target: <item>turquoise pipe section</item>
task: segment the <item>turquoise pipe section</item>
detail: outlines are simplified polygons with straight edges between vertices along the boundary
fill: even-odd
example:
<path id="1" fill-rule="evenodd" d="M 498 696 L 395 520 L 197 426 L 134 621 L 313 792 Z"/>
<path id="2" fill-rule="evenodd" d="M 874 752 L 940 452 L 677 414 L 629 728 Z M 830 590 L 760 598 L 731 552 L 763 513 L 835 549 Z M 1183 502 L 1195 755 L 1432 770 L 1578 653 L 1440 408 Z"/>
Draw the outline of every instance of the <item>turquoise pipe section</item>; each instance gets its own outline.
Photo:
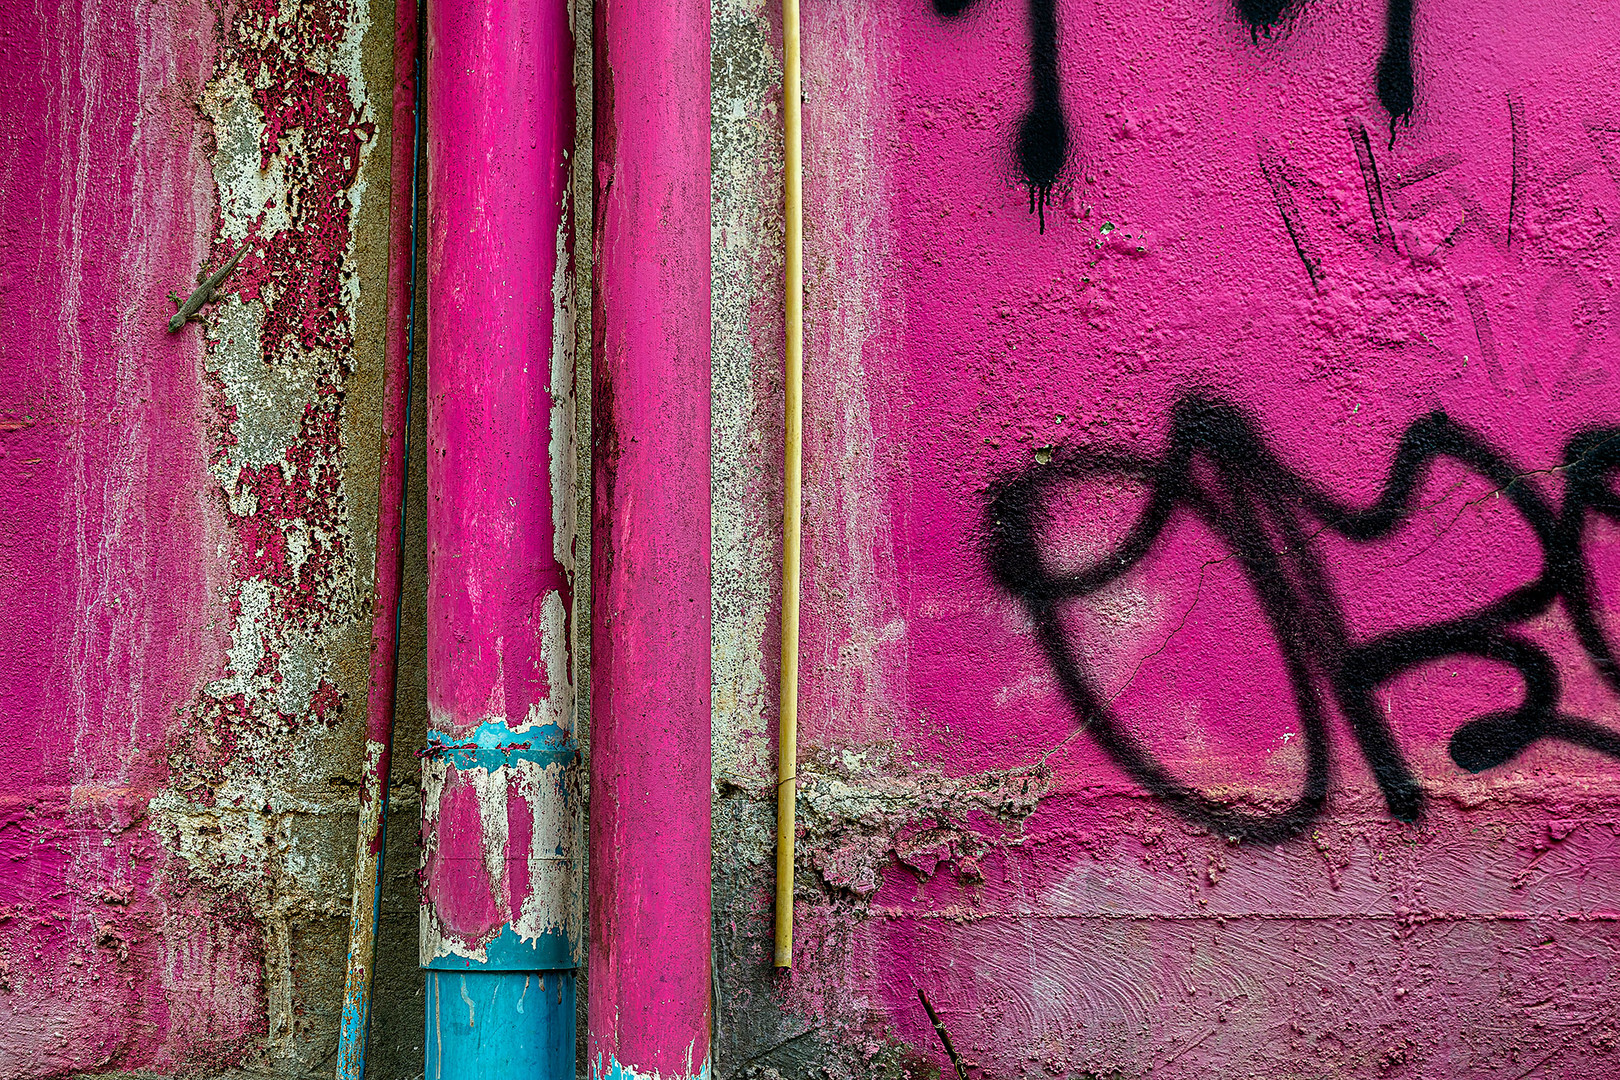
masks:
<path id="1" fill-rule="evenodd" d="M 431 733 L 423 757 L 428 768 L 442 770 L 451 778 L 504 774 L 535 777 L 546 787 L 533 793 L 536 804 L 562 807 L 562 819 L 571 821 L 579 811 L 578 779 L 581 763 L 576 741 L 568 730 L 550 723 L 515 732 L 502 722 L 486 722 L 460 741 L 448 742 L 441 733 Z M 557 924 L 525 935 L 506 922 L 481 948 L 482 960 L 454 952 L 423 958 L 422 966 L 430 970 L 527 972 L 570 969 L 577 966 L 580 948 L 574 918 L 561 918 Z M 536 828 L 530 843 L 551 847 L 521 856 L 526 864 L 532 856 L 542 862 L 575 866 L 572 833 L 550 836 Z M 485 863 L 484 845 L 481 841 L 464 854 L 463 861 Z M 476 872 L 470 876 L 483 891 L 484 881 Z M 522 897 L 512 896 L 509 902 L 520 905 Z M 506 858 L 514 857 L 509 845 Z"/>
<path id="2" fill-rule="evenodd" d="M 429 970 L 426 974 L 426 1080 L 489 1080 L 500 1077 L 567 1078 L 575 1077 L 575 1001 L 576 975 L 573 971 L 511 972 Z"/>
<path id="3" fill-rule="evenodd" d="M 503 722 L 485 722 L 464 738 L 452 741 L 439 732 L 430 732 L 426 748 L 422 756 L 426 759 L 440 759 L 463 773 L 479 767 L 493 772 L 518 760 L 534 761 L 544 765 L 556 762 L 572 768 L 579 756 L 575 739 L 570 731 L 556 724 L 535 725 L 518 732 Z"/>
<path id="4" fill-rule="evenodd" d="M 577 887 L 577 841 L 570 826 L 578 814 L 580 755 L 570 730 L 555 724 L 539 724 L 516 730 L 501 721 L 489 721 L 456 740 L 434 731 L 423 754 L 425 776 L 443 778 L 432 785 L 441 805 L 425 854 L 429 893 L 441 931 L 470 930 L 464 914 L 491 908 L 505 917 L 492 937 L 452 935 L 455 950 L 424 950 L 427 990 L 425 1066 L 427 1077 L 530 1077 L 572 1080 L 575 1058 L 573 998 L 580 945 L 577 900 L 549 906 L 561 879 L 565 895 Z M 481 794 L 472 814 L 454 812 L 456 791 Z M 526 916 L 529 898 L 537 898 L 555 919 L 541 924 Z M 485 817 L 492 809 L 505 816 L 505 834 Z M 555 814 L 551 826 L 539 821 L 549 806 Z"/>
<path id="5" fill-rule="evenodd" d="M 506 971 L 519 972 L 571 969 L 575 945 L 566 934 L 556 931 L 548 931 L 536 938 L 521 938 L 509 924 L 502 927 L 498 935 L 484 947 L 488 960 L 483 963 L 455 954 L 435 958 L 422 966 L 428 970 L 457 971 Z"/>

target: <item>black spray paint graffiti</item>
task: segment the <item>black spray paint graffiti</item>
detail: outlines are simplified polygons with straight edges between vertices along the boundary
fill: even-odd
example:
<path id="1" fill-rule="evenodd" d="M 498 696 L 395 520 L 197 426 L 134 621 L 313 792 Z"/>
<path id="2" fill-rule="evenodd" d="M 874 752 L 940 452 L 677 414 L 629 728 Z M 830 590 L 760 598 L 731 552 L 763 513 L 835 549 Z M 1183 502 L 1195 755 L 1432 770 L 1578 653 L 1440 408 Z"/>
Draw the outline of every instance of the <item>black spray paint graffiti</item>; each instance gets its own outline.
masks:
<path id="1" fill-rule="evenodd" d="M 1014 149 L 1019 171 L 1029 191 L 1031 212 L 1039 215 L 1040 229 L 1044 234 L 1044 210 L 1069 159 L 1072 144 L 1069 123 L 1064 112 L 1058 70 L 1058 30 L 1056 0 L 1028 0 L 1030 100 L 1018 126 Z M 1376 95 L 1390 117 L 1390 145 L 1394 143 L 1397 122 L 1409 122 L 1416 101 L 1412 56 L 1413 0 L 1387 0 L 1384 48 L 1377 64 L 1375 78 Z M 1303 0 L 1234 0 L 1239 15 L 1249 27 L 1256 42 L 1262 34 L 1269 38 L 1297 9 Z M 962 16 L 979 0 L 932 0 L 936 13 L 947 18 Z"/>
<path id="2" fill-rule="evenodd" d="M 1413 35 L 1413 0 L 1386 0 L 1384 47 L 1376 66 L 1374 83 L 1376 95 L 1389 117 L 1391 146 L 1394 141 L 1397 122 L 1409 122 L 1415 103 L 1415 84 L 1412 53 Z M 1238 13 L 1249 27 L 1256 42 L 1262 34 L 1269 38 L 1281 24 L 1298 10 L 1304 0 L 1234 0 Z"/>
<path id="3" fill-rule="evenodd" d="M 1062 106 L 1058 66 L 1056 0 L 1028 0 L 1028 20 L 1030 39 L 1030 103 L 1020 122 L 1015 143 L 1015 154 L 1022 178 L 1029 190 L 1031 212 L 1039 214 L 1040 230 L 1044 233 L 1044 211 L 1068 158 L 1070 147 L 1069 126 Z M 978 0 L 933 0 L 936 13 L 946 17 L 959 16 L 972 7 Z"/>
<path id="4" fill-rule="evenodd" d="M 1241 408 L 1219 398 L 1195 394 L 1184 397 L 1172 411 L 1169 446 L 1163 457 L 1068 449 L 992 484 L 986 500 L 985 553 L 995 582 L 1022 602 L 1076 719 L 1119 767 L 1187 819 L 1221 833 L 1264 843 L 1280 842 L 1305 830 L 1324 807 L 1331 772 L 1328 719 L 1334 705 L 1351 729 L 1394 817 L 1413 822 L 1423 812 L 1424 796 L 1373 696 L 1376 688 L 1417 665 L 1448 657 L 1480 657 L 1515 668 L 1525 685 L 1522 703 L 1463 723 L 1450 740 L 1450 755 L 1461 768 L 1476 772 L 1503 765 L 1539 739 L 1558 739 L 1620 758 L 1620 734 L 1560 709 L 1560 676 L 1549 655 L 1515 630 L 1560 601 L 1588 658 L 1608 685 L 1620 693 L 1620 666 L 1594 612 L 1594 589 L 1582 542 L 1592 514 L 1620 522 L 1620 501 L 1609 482 L 1620 470 L 1620 427 L 1580 431 L 1565 445 L 1563 505 L 1555 506 L 1529 477 L 1477 434 L 1438 411 L 1411 423 L 1400 441 L 1381 495 L 1364 509 L 1344 503 L 1282 463 Z M 1292 804 L 1271 812 L 1244 811 L 1208 797 L 1179 779 L 1120 723 L 1064 629 L 1060 609 L 1066 600 L 1095 593 L 1139 564 L 1178 514 L 1192 514 L 1222 540 L 1256 595 L 1285 661 L 1303 731 L 1307 762 L 1303 787 Z M 1437 458 L 1450 458 L 1490 482 L 1530 527 L 1542 549 L 1539 576 L 1463 616 L 1354 641 L 1312 534 L 1326 529 L 1361 544 L 1391 535 L 1412 512 L 1422 483 Z M 1145 509 L 1128 534 L 1090 569 L 1066 574 L 1050 568 L 1044 554 L 1054 499 L 1068 484 L 1121 479 L 1141 484 L 1149 492 Z"/>

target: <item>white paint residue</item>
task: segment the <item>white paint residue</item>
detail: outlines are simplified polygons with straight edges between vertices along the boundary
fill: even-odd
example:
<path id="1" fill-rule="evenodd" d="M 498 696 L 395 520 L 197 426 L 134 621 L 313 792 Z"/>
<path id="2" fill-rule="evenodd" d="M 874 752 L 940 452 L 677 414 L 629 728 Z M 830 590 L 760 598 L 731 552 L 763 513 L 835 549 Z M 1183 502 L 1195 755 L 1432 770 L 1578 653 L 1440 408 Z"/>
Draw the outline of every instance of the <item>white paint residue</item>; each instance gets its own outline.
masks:
<path id="1" fill-rule="evenodd" d="M 551 591 L 544 598 L 541 614 L 541 650 L 549 687 L 547 698 L 530 706 L 527 715 L 513 729 L 522 732 L 538 726 L 554 725 L 566 732 L 573 730 L 575 698 L 567 632 L 567 614 L 560 591 Z"/>
<path id="2" fill-rule="evenodd" d="M 998 688 L 992 698 L 996 708 L 1005 708 L 1014 702 L 1040 701 L 1052 698 L 1056 693 L 1056 683 L 1043 662 L 1039 664 L 1025 664 L 1013 681 Z"/>
<path id="3" fill-rule="evenodd" d="M 217 148 L 213 161 L 214 180 L 218 194 L 222 235 L 229 240 L 244 240 L 251 231 L 265 238 L 290 229 L 288 160 L 302 145 L 301 132 L 289 132 L 264 169 L 260 169 L 260 147 L 265 143 L 266 123 L 241 70 L 231 68 L 212 81 L 204 92 L 202 105 L 212 122 Z"/>
<path id="4" fill-rule="evenodd" d="M 459 985 L 460 995 L 468 1010 L 468 1019 L 467 1023 L 469 1028 L 475 1027 L 475 1006 L 467 991 L 465 974 L 459 977 Z"/>
<path id="5" fill-rule="evenodd" d="M 490 772 L 479 768 L 461 775 L 471 778 L 478 803 L 484 868 L 489 889 L 497 899 L 497 905 L 501 906 L 506 893 L 505 882 L 505 865 L 508 853 L 509 833 L 509 820 L 507 806 L 510 769 L 503 768 Z"/>
<path id="6" fill-rule="evenodd" d="M 552 285 L 553 327 L 550 363 L 550 392 L 551 398 L 549 458 L 553 524 L 554 557 L 572 578 L 575 568 L 575 546 L 579 539 L 575 487 L 578 465 L 577 455 L 574 374 L 575 303 L 572 287 L 572 268 L 568 244 L 572 222 L 571 189 L 565 189 L 563 208 L 556 239 L 556 255 Z M 548 652 L 548 678 L 556 685 L 556 667 L 550 666 Z"/>
<path id="7" fill-rule="evenodd" d="M 517 912 L 503 912 L 520 940 L 533 941 L 549 933 L 561 933 L 577 947 L 583 936 L 582 906 L 578 896 L 580 853 L 579 832 L 573 808 L 578 805 L 578 762 L 546 764 L 520 760 L 491 771 L 478 767 L 458 773 L 472 783 L 478 802 L 483 838 L 483 860 L 495 896 L 505 902 L 504 873 L 509 851 L 507 800 L 512 797 L 524 798 L 533 821 L 527 865 L 530 887 Z M 454 954 L 481 963 L 488 961 L 486 943 L 470 944 L 445 931 L 430 906 L 424 907 L 419 927 L 420 958 L 423 963 Z M 435 849 L 436 835 L 433 825 L 450 769 L 444 759 L 428 759 L 423 766 L 423 803 L 429 818 L 423 855 L 424 867 Z"/>
<path id="8" fill-rule="evenodd" d="M 524 940 L 534 940 L 548 933 L 560 933 L 577 946 L 583 937 L 582 906 L 578 898 L 580 863 L 577 826 L 572 808 L 577 805 L 577 769 L 553 763 L 540 770 L 531 763 L 525 763 L 523 792 L 528 799 L 535 824 L 528 862 L 530 889 L 512 923 L 514 931 Z"/>
<path id="9" fill-rule="evenodd" d="M 265 308 L 259 300 L 245 301 L 228 294 L 212 310 L 209 331 L 213 346 L 205 360 L 209 371 L 221 379 L 227 401 L 237 413 L 231 429 L 237 440 L 211 467 L 211 472 L 231 496 L 242 468 L 276 463 L 290 480 L 294 471 L 286 459 L 286 451 L 299 442 L 307 407 L 317 401 L 319 372 L 331 369 L 336 360 L 328 350 L 305 350 L 289 339 L 272 364 L 264 360 L 262 337 Z M 231 508 L 236 514 L 253 512 L 233 503 Z"/>

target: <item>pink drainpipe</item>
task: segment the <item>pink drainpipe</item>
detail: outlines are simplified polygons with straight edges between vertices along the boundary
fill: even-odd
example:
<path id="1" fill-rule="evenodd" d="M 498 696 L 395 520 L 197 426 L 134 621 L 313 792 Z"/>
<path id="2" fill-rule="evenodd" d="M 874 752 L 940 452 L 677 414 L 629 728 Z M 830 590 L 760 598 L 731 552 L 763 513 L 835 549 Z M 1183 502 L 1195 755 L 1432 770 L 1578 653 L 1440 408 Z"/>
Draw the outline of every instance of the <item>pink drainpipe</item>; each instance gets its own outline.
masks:
<path id="1" fill-rule="evenodd" d="M 710 103 L 709 0 L 598 0 L 596 7 L 596 170 L 593 573 L 589 1014 L 589 1050 L 593 1078 L 704 1077 L 710 1072 Z"/>
<path id="2" fill-rule="evenodd" d="M 572 731 L 574 703 L 569 644 L 570 580 L 560 559 L 568 552 L 552 490 L 571 498 L 574 471 L 565 457 L 554 461 L 550 447 L 570 442 L 573 422 L 551 392 L 570 393 L 572 335 L 559 318 L 571 260 L 566 215 L 568 152 L 574 137 L 572 42 L 565 0 L 432 0 L 426 17 L 428 480 L 428 744 L 423 757 L 423 876 L 420 961 L 427 970 L 427 1075 L 435 1079 L 574 1076 L 573 977 L 580 949 L 578 802 L 580 765 Z"/>

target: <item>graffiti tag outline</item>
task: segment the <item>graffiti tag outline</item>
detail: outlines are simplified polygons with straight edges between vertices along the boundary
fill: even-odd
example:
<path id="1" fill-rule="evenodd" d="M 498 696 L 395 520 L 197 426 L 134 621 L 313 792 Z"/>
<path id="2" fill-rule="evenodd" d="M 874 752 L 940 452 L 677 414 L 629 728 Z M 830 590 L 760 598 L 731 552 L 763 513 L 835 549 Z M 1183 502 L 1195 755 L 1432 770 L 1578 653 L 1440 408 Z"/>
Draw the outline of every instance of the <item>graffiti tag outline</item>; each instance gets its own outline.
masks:
<path id="1" fill-rule="evenodd" d="M 1620 426 L 1582 430 L 1565 443 L 1563 503 L 1556 507 L 1525 472 L 1471 429 L 1437 410 L 1412 422 L 1402 435 L 1379 496 L 1365 508 L 1343 502 L 1282 462 L 1241 407 L 1216 395 L 1190 392 L 1172 408 L 1168 448 L 1162 457 L 1107 450 L 1057 449 L 1051 459 L 1002 476 L 990 485 L 985 504 L 984 553 L 995 584 L 1021 601 L 1068 704 L 1085 730 L 1118 767 L 1188 820 L 1231 837 L 1278 844 L 1306 830 L 1325 807 L 1331 772 L 1328 718 L 1332 704 L 1348 724 L 1394 818 L 1410 822 L 1421 817 L 1425 796 L 1374 699 L 1375 689 L 1415 666 L 1449 657 L 1472 656 L 1515 668 L 1524 683 L 1524 699 L 1517 707 L 1474 717 L 1456 730 L 1448 746 L 1455 763 L 1473 773 L 1502 765 L 1542 738 L 1562 740 L 1620 759 L 1620 733 L 1560 710 L 1561 682 L 1551 657 L 1515 629 L 1560 602 L 1588 659 L 1607 685 L 1620 694 L 1620 664 L 1593 611 L 1594 588 L 1582 541 L 1592 514 L 1620 523 L 1620 500 L 1608 482 L 1620 469 Z M 1303 729 L 1307 766 L 1299 795 L 1288 805 L 1270 812 L 1243 811 L 1208 796 L 1173 775 L 1115 716 L 1064 631 L 1060 607 L 1115 582 L 1147 556 L 1178 512 L 1194 513 L 1234 555 L 1280 646 Z M 1354 640 L 1304 519 L 1355 543 L 1387 538 L 1406 520 L 1432 463 L 1447 457 L 1492 483 L 1530 527 L 1542 551 L 1539 576 L 1463 615 Z M 1051 497 L 1067 483 L 1119 477 L 1147 485 L 1145 511 L 1114 549 L 1080 572 L 1051 570 L 1042 554 L 1043 533 L 1051 521 Z"/>

